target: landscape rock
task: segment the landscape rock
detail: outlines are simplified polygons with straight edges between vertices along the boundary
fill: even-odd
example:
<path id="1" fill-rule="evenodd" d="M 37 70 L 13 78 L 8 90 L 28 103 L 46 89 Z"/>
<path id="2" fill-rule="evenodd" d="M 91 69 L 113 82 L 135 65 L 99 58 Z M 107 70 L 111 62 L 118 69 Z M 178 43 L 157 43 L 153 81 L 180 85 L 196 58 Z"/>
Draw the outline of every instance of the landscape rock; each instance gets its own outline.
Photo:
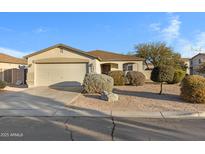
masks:
<path id="1" fill-rule="evenodd" d="M 101 99 L 109 102 L 113 102 L 118 101 L 118 95 L 111 92 L 103 91 L 101 94 Z"/>

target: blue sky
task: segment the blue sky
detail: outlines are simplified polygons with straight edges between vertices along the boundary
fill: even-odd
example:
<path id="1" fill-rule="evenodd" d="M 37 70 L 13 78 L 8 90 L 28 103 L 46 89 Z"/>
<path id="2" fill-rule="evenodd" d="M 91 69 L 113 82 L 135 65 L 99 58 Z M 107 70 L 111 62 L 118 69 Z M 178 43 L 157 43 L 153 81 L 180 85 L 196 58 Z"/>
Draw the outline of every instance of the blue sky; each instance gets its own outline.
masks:
<path id="1" fill-rule="evenodd" d="M 205 48 L 205 13 L 0 13 L 0 52 L 8 53 L 14 56 L 20 57 L 27 54 L 47 47 L 59 43 L 63 43 L 79 49 L 87 51 L 97 49 L 106 50 L 125 54 L 134 50 L 134 45 L 140 43 L 158 41 L 163 41 L 174 48 L 175 51 L 181 53 L 183 57 L 189 57 L 199 52 L 203 52 Z"/>

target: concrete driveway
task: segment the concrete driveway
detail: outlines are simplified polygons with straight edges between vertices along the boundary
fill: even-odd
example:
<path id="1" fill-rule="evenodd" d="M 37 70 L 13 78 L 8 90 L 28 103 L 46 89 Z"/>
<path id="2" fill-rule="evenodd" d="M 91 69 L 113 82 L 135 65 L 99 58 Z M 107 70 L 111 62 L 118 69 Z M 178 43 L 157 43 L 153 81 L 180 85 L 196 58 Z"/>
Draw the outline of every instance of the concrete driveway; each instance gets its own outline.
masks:
<path id="1" fill-rule="evenodd" d="M 0 116 L 67 116 L 72 115 L 78 116 L 85 115 L 89 115 L 89 111 L 85 110 L 81 108 L 75 108 L 69 107 L 69 103 L 70 105 L 74 99 L 75 100 L 80 94 L 80 87 L 48 88 L 50 87 L 37 87 L 33 88 L 29 88 L 25 90 L 17 92 L 10 92 L 12 91 L 5 92 L 1 92 L 0 95 Z"/>

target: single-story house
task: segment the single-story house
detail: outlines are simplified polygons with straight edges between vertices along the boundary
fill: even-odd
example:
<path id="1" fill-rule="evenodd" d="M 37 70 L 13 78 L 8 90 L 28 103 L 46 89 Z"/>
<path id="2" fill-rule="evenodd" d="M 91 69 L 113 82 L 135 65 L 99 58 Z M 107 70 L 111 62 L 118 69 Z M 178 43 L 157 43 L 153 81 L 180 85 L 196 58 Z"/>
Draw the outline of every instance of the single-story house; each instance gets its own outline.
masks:
<path id="1" fill-rule="evenodd" d="M 61 84 L 63 85 L 75 83 L 82 84 L 83 80 L 86 73 L 99 73 L 107 74 L 111 70 L 121 70 L 125 71 L 132 70 L 144 72 L 144 68 L 143 63 L 144 59 L 133 56 L 123 55 L 105 51 L 98 50 L 87 52 L 62 44 L 58 44 L 53 46 L 52 46 L 42 50 L 35 52 L 24 57 L 26 58 L 28 63 L 27 82 L 28 86 L 49 86 L 57 84 Z"/>
<path id="2" fill-rule="evenodd" d="M 7 81 L 5 82 L 14 84 L 18 81 L 20 81 L 24 84 L 25 84 L 26 76 L 25 77 L 26 71 L 25 66 L 27 65 L 27 61 L 24 59 L 14 57 L 6 54 L 0 53 L 0 80 L 3 81 Z"/>

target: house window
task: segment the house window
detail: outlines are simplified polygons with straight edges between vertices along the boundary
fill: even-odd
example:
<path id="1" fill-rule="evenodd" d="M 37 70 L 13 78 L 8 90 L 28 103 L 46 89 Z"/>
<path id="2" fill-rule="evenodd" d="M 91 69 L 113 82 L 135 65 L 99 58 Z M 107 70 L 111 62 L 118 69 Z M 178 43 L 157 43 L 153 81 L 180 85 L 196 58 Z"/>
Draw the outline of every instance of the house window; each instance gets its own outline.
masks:
<path id="1" fill-rule="evenodd" d="M 128 64 L 127 66 L 127 70 L 130 71 L 134 70 L 133 69 L 133 64 Z"/>
<path id="2" fill-rule="evenodd" d="M 133 64 L 123 64 L 123 71 L 132 71 L 133 69 Z"/>
<path id="3" fill-rule="evenodd" d="M 199 59 L 199 64 L 201 64 L 201 59 Z"/>

